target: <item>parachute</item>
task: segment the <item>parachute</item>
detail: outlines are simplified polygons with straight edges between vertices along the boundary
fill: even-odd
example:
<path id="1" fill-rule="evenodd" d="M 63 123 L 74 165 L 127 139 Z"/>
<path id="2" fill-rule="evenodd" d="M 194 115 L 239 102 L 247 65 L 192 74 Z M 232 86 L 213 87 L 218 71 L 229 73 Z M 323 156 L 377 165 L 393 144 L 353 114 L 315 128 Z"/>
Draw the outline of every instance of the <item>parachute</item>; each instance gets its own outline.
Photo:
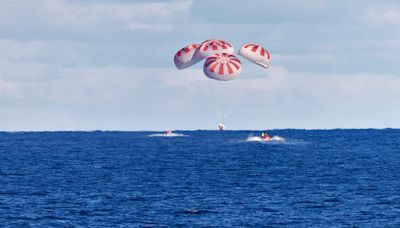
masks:
<path id="1" fill-rule="evenodd" d="M 215 54 L 207 59 L 204 64 L 203 69 L 206 76 L 212 79 L 223 81 L 226 81 L 233 80 L 239 77 L 241 73 L 242 69 L 241 67 L 241 63 L 239 59 L 233 55 L 225 53 L 221 53 L 223 54 Z"/>
<path id="2" fill-rule="evenodd" d="M 175 66 L 180 70 L 186 68 L 199 62 L 203 59 L 199 56 L 198 49 L 200 45 L 196 44 L 191 44 L 181 49 L 175 54 L 174 59 Z"/>
<path id="3" fill-rule="evenodd" d="M 238 54 L 252 62 L 257 64 L 265 68 L 269 68 L 269 63 L 271 59 L 271 56 L 269 52 L 259 45 L 251 43 L 246 43 L 240 48 Z"/>
<path id="4" fill-rule="evenodd" d="M 234 48 L 232 44 L 227 41 L 218 39 L 208 39 L 199 45 L 195 44 L 190 45 L 183 48 L 176 53 L 174 57 L 175 66 L 180 70 L 193 65 L 204 59 L 203 69 L 204 73 L 208 78 L 220 81 L 229 81 L 237 79 L 242 74 L 242 63 L 234 54 Z M 269 67 L 271 56 L 269 52 L 259 45 L 251 43 L 246 43 L 239 49 L 238 54 L 248 60 L 265 68 Z M 218 102 L 225 96 L 220 92 L 210 97 L 218 99 L 211 99 L 215 104 L 217 106 L 222 108 L 224 119 L 225 120 L 226 115 L 229 110 L 229 103 L 238 99 L 232 98 L 232 94 L 229 94 L 226 101 L 222 105 Z M 224 130 L 226 128 L 222 122 L 218 125 L 220 130 Z M 208 83 L 206 84 L 221 85 L 220 83 Z"/>
<path id="5" fill-rule="evenodd" d="M 179 70 L 184 69 L 197 63 L 206 58 L 203 69 L 206 76 L 212 79 L 223 81 L 227 81 L 237 79 L 240 75 L 242 71 L 241 61 L 234 55 L 234 48 L 232 44 L 224 40 L 214 39 L 210 39 L 201 43 L 200 45 L 196 44 L 192 44 L 185 47 L 180 50 L 175 54 L 174 59 L 175 65 Z M 246 43 L 239 49 L 238 54 L 248 60 L 265 68 L 269 67 L 271 56 L 269 52 L 258 44 L 250 43 Z"/>
<path id="6" fill-rule="evenodd" d="M 210 57 L 215 54 L 225 53 L 230 54 L 234 54 L 234 49 L 232 45 L 228 42 L 223 40 L 210 39 L 208 40 L 207 40 L 202 43 L 201 44 L 199 48 L 199 54 L 202 58 L 206 58 Z"/>

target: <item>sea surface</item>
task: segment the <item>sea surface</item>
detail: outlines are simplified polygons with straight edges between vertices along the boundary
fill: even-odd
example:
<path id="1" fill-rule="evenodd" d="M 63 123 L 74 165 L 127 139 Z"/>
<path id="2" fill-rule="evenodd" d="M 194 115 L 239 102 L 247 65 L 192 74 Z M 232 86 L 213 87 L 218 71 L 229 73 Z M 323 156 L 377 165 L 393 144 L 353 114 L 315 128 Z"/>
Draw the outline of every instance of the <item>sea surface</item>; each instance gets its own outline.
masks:
<path id="1" fill-rule="evenodd" d="M 205 226 L 228 227 L 264 226 L 279 227 L 400 227 L 400 130 L 392 129 L 377 130 L 367 129 L 363 130 L 268 130 L 271 136 L 277 136 L 277 140 L 266 142 L 253 139 L 262 133 L 258 131 L 178 131 L 176 135 L 165 137 L 159 132 L 28 132 L 0 133 L 0 227 L 201 227 Z"/>

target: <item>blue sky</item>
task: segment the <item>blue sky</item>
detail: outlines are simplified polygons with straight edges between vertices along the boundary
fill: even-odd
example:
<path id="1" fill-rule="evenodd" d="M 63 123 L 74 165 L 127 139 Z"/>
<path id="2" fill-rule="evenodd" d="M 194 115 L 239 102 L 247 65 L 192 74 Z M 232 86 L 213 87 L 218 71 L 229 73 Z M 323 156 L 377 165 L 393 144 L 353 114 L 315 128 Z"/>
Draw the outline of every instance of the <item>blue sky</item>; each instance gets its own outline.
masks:
<path id="1" fill-rule="evenodd" d="M 317 128 L 400 128 L 400 64 L 400 5 L 397 1 L 293 0 L 270 1 L 266 0 L 244 1 L 217 1 L 197 0 L 167 1 L 37 0 L 33 1 L 15 0 L 3 0 L 0 6 L 0 129 L 7 131 L 30 130 L 120 130 L 215 129 L 219 121 L 224 120 L 229 129 Z M 202 63 L 180 71 L 173 65 L 173 54 L 187 44 L 198 43 L 210 38 L 218 38 L 230 41 L 238 49 L 244 42 L 254 42 L 263 45 L 272 55 L 271 68 L 267 70 L 242 59 L 243 73 L 237 81 L 221 82 L 208 79 L 202 74 Z"/>

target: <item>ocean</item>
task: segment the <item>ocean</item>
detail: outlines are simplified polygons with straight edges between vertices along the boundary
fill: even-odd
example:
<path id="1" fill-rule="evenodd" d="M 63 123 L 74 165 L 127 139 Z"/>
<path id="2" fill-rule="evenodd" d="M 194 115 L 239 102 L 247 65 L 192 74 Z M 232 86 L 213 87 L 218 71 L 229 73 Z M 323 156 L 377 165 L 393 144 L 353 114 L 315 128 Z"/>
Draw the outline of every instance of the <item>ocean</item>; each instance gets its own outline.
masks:
<path id="1" fill-rule="evenodd" d="M 175 135 L 168 137 L 156 132 L 117 132 L 113 131 L 75 132 L 0 132 L 0 227 L 201 227 L 205 226 L 226 227 L 266 226 L 279 227 L 400 227 L 400 129 L 366 130 L 271 130 L 267 132 L 272 136 L 277 136 L 274 141 L 263 142 L 254 137 L 260 135 L 261 131 L 177 131 Z"/>

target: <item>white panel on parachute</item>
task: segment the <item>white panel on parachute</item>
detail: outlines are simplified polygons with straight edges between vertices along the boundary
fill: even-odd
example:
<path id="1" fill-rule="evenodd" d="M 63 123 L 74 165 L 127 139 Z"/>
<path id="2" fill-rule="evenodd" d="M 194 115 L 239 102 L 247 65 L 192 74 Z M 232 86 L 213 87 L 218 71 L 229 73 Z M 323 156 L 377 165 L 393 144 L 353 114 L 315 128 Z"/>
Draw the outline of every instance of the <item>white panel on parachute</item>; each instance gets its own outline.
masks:
<path id="1" fill-rule="evenodd" d="M 233 80 L 239 77 L 241 73 L 242 69 L 240 60 L 236 57 L 233 55 L 225 53 L 221 53 L 223 54 L 216 54 L 208 58 L 207 59 L 204 64 L 203 69 L 206 76 L 212 79 L 223 81 Z"/>
<path id="2" fill-rule="evenodd" d="M 199 53 L 202 58 L 207 58 L 215 54 L 227 53 L 228 54 L 234 54 L 234 49 L 231 43 L 227 42 L 228 41 L 211 39 L 209 40 L 207 40 L 202 43 L 199 48 Z"/>
<path id="3" fill-rule="evenodd" d="M 183 48 L 176 53 L 174 57 L 174 62 L 176 67 L 180 70 L 186 68 L 195 64 L 201 61 L 204 58 L 201 58 L 198 52 L 198 49 L 199 45 L 197 44 L 192 44 Z"/>
<path id="4" fill-rule="evenodd" d="M 245 43 L 239 50 L 238 54 L 252 62 L 257 64 L 265 68 L 269 68 L 269 63 L 271 59 L 271 56 L 269 52 L 259 45 L 251 43 Z"/>

